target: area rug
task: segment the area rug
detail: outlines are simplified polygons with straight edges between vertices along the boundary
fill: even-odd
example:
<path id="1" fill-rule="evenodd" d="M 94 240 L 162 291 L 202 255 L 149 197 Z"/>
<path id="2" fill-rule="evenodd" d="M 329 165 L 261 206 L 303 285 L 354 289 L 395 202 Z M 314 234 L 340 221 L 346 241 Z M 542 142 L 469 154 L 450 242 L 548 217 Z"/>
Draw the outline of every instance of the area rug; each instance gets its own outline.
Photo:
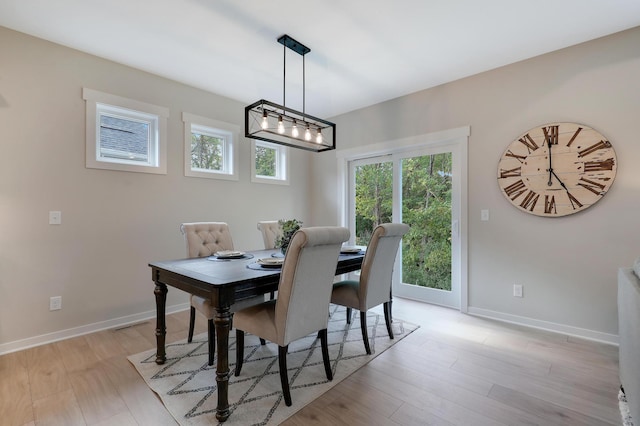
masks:
<path id="1" fill-rule="evenodd" d="M 288 373 L 293 404 L 290 408 L 285 405 L 279 378 L 277 345 L 268 342 L 265 346 L 260 345 L 258 338 L 249 334 L 245 336 L 245 359 L 240 377 L 231 375 L 229 385 L 229 400 L 231 415 L 224 425 L 277 425 L 419 327 L 396 318 L 392 322 L 394 339 L 389 339 L 383 315 L 367 313 L 367 323 L 372 355 L 366 355 L 360 329 L 359 313 L 354 310 L 351 323 L 347 325 L 345 308 L 331 304 L 328 331 L 329 350 L 334 379 L 328 382 L 324 370 L 319 340 L 315 334 L 291 343 L 287 360 Z M 162 366 L 155 363 L 155 349 L 134 355 L 128 358 L 152 390 L 158 394 L 167 409 L 181 426 L 191 426 L 216 424 L 215 411 L 217 400 L 215 376 L 215 364 L 208 367 L 207 336 L 205 332 L 193 338 L 192 344 L 184 341 L 166 345 L 167 361 Z M 235 366 L 235 333 L 231 332 L 229 343 L 229 360 L 231 373 Z"/>
<path id="2" fill-rule="evenodd" d="M 618 395 L 619 407 L 622 419 L 622 426 L 635 426 L 631 417 L 626 396 L 622 388 L 620 388 Z"/>

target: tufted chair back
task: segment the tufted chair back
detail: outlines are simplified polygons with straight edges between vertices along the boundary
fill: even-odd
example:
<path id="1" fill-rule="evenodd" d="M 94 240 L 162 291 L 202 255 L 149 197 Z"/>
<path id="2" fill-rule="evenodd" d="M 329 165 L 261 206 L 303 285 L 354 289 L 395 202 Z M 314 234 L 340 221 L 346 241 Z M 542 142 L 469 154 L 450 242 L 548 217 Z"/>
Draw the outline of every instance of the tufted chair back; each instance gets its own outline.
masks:
<path id="1" fill-rule="evenodd" d="M 259 221 L 257 225 L 258 230 L 260 230 L 262 234 L 265 249 L 272 249 L 276 248 L 276 239 L 282 235 L 282 230 L 278 222 L 279 221 Z"/>
<path id="2" fill-rule="evenodd" d="M 185 238 L 188 258 L 203 257 L 210 256 L 219 251 L 226 250 L 233 250 L 234 248 L 232 239 L 228 224 L 223 222 L 196 222 L 192 223 L 183 223 L 180 228 Z"/>

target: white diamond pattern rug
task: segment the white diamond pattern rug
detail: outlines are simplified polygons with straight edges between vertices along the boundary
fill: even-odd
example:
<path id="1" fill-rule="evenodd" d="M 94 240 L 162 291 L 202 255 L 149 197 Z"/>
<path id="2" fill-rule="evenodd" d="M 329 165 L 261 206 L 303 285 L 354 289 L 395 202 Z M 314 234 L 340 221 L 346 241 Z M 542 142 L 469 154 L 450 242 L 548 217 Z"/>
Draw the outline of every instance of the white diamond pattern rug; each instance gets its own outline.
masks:
<path id="1" fill-rule="evenodd" d="M 229 400 L 231 415 L 224 425 L 277 425 L 419 327 L 396 318 L 392 322 L 394 339 L 389 339 L 383 316 L 368 312 L 367 323 L 372 355 L 366 355 L 360 329 L 359 313 L 355 311 L 350 325 L 346 323 L 345 308 L 331 305 L 328 332 L 329 351 L 334 379 L 328 382 L 323 367 L 320 343 L 315 334 L 291 343 L 287 359 L 288 372 L 293 405 L 288 408 L 284 402 L 279 376 L 277 345 L 269 342 L 264 346 L 260 345 L 258 338 L 249 334 L 245 336 L 245 360 L 239 377 L 232 376 L 235 365 L 235 331 L 230 332 L 229 357 L 231 375 L 229 385 Z M 192 344 L 182 341 L 166 345 L 167 360 L 164 365 L 155 364 L 155 349 L 128 357 L 152 390 L 158 394 L 168 410 L 180 425 L 189 426 L 216 424 L 215 411 L 217 400 L 215 376 L 215 364 L 208 367 L 207 338 L 206 333 L 194 337 Z"/>

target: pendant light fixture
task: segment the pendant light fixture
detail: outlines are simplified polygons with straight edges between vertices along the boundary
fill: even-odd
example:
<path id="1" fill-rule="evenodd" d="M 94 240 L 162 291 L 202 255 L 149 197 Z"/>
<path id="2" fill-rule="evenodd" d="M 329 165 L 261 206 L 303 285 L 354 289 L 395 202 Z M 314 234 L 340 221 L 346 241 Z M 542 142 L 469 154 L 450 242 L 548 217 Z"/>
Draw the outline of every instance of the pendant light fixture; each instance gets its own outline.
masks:
<path id="1" fill-rule="evenodd" d="M 305 55 L 310 52 L 309 48 L 285 34 L 276 40 L 283 45 L 284 64 L 283 83 L 283 104 L 281 105 L 263 99 L 245 107 L 245 137 L 317 152 L 335 149 L 335 138 L 336 124 L 308 115 L 305 111 Z M 286 107 L 286 52 L 287 48 L 303 56 L 303 95 L 302 112 Z"/>

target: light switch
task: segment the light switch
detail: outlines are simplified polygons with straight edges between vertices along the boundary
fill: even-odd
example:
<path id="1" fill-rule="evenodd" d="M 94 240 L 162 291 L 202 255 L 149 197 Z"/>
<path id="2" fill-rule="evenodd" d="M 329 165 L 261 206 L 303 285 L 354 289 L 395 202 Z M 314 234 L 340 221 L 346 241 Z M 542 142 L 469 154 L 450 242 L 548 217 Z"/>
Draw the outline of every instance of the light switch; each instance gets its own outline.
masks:
<path id="1" fill-rule="evenodd" d="M 489 221 L 489 210 L 485 209 L 481 210 L 481 221 Z"/>
<path id="2" fill-rule="evenodd" d="M 50 211 L 49 214 L 49 224 L 52 225 L 60 225 L 61 223 L 61 211 Z"/>

